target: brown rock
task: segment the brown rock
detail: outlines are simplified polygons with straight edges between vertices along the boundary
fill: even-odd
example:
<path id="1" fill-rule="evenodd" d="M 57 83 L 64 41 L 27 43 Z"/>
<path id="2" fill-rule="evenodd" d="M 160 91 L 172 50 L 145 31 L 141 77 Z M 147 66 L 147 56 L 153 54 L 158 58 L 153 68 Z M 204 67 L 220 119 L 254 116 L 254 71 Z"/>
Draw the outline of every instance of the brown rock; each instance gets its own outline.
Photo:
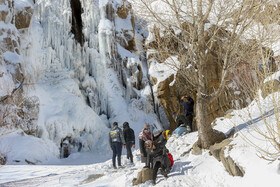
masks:
<path id="1" fill-rule="evenodd" d="M 192 150 L 192 154 L 195 155 L 201 155 L 202 154 L 202 150 L 198 144 L 198 142 L 197 142 L 193 145 Z"/>
<path id="2" fill-rule="evenodd" d="M 120 45 L 129 51 L 134 51 L 135 49 L 136 44 L 135 41 L 135 26 L 134 15 L 132 11 L 132 8 L 130 3 L 124 0 L 123 1 L 123 5 L 118 8 L 116 13 L 119 18 L 124 19 L 128 19 L 126 18 L 130 15 L 131 17 L 130 22 L 131 20 L 132 30 L 124 30 L 118 32 L 120 33 L 116 33 L 116 37 Z"/>
<path id="3" fill-rule="evenodd" d="M 225 152 L 226 147 L 225 147 L 221 150 L 220 157 L 221 161 L 226 169 L 229 173 L 230 174 L 233 176 L 239 176 L 243 177 L 245 173 L 244 169 L 242 167 L 235 163 L 233 159 L 229 156 L 225 157 L 224 150 Z"/>
<path id="4" fill-rule="evenodd" d="M 226 139 L 220 143 L 214 144 L 214 145 L 210 147 L 210 154 L 211 154 L 219 161 L 221 161 L 228 173 L 234 176 L 244 176 L 245 172 L 243 168 L 234 162 L 234 161 L 229 155 L 228 153 L 226 157 L 225 154 L 225 150 L 227 150 L 229 151 L 229 153 L 232 148 L 234 146 L 229 144 L 232 142 L 232 139 Z"/>
<path id="5" fill-rule="evenodd" d="M 7 16 L 9 15 L 9 11 L 5 10 L 1 10 L 0 13 L 0 21 L 2 21 L 6 23 L 7 21 Z M 0 2 L 0 4 L 1 4 L 1 3 Z"/>
<path id="6" fill-rule="evenodd" d="M 274 79 L 274 80 L 269 81 L 264 84 L 261 88 L 262 93 L 261 94 L 263 98 L 267 97 L 268 95 L 272 93 L 277 92 L 280 90 L 280 82 L 278 80 Z"/>
<path id="7" fill-rule="evenodd" d="M 130 3 L 126 3 L 125 0 L 123 0 L 123 5 L 118 8 L 116 14 L 117 12 L 118 17 L 123 18 L 121 19 L 126 19 L 131 10 L 131 8 L 132 8 Z"/>
<path id="8" fill-rule="evenodd" d="M 17 29 L 21 29 L 28 28 L 30 24 L 33 13 L 33 11 L 34 11 L 32 7 L 24 7 L 24 9 L 23 10 L 16 13 L 15 18 L 15 25 Z"/>
<path id="9" fill-rule="evenodd" d="M 219 161 L 221 161 L 220 156 L 220 154 L 223 148 L 231 143 L 232 141 L 231 139 L 227 139 L 225 140 L 220 143 L 215 144 L 209 148 L 211 154 Z"/>
<path id="10" fill-rule="evenodd" d="M 153 169 L 148 168 L 144 168 L 138 173 L 137 178 L 134 178 L 132 182 L 134 184 L 132 185 L 137 185 L 143 183 L 144 183 L 149 180 L 152 180 L 153 173 Z"/>

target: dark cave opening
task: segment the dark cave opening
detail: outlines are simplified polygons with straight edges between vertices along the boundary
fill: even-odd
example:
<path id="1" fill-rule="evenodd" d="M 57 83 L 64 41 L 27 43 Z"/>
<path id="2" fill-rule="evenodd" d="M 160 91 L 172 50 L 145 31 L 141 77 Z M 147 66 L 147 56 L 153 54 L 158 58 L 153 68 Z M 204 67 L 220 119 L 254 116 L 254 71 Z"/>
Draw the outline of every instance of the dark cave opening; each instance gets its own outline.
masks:
<path id="1" fill-rule="evenodd" d="M 74 35 L 75 40 L 80 43 L 81 46 L 83 46 L 84 42 L 84 37 L 82 31 L 83 29 L 82 18 L 81 14 L 82 16 L 83 11 L 80 0 L 70 0 L 71 7 L 72 11 L 72 26 L 71 31 Z"/>

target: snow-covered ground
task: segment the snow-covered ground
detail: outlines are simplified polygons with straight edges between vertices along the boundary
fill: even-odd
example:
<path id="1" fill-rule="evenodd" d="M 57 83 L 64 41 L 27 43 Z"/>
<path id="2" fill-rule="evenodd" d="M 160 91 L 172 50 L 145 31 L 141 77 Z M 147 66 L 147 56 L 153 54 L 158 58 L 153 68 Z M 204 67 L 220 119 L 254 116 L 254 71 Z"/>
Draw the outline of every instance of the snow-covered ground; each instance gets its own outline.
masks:
<path id="1" fill-rule="evenodd" d="M 143 89 L 137 90 L 130 88 L 133 76 L 127 77 L 127 90 L 123 87 L 117 75 L 125 68 L 119 64 L 114 64 L 119 69 L 117 73 L 113 68 L 109 68 L 112 64 L 111 58 L 105 59 L 105 56 L 111 56 L 111 42 L 115 40 L 112 36 L 112 24 L 105 16 L 105 5 L 110 1 L 104 0 L 97 1 L 91 0 L 81 2 L 84 8 L 84 33 L 88 43 L 83 49 L 86 55 L 82 56 L 82 51 L 80 46 L 76 44 L 71 33 L 71 25 L 69 21 L 71 17 L 70 2 L 66 0 L 61 3 L 55 0 L 39 0 L 36 5 L 31 27 L 22 40 L 22 45 L 31 49 L 23 54 L 25 61 L 26 70 L 34 80 L 34 83 L 27 92 L 30 96 L 36 95 L 40 101 L 40 111 L 38 121 L 38 137 L 25 134 L 22 130 L 0 128 L 0 146 L 1 154 L 7 156 L 8 163 L 0 167 L 0 186 L 132 186 L 132 181 L 144 165 L 140 163 L 138 144 L 134 153 L 136 167 L 117 170 L 112 170 L 111 153 L 108 142 L 109 124 L 115 121 L 119 122 L 121 126 L 124 121 L 129 121 L 137 136 L 145 123 L 149 123 L 159 129 L 165 126 L 160 123 L 149 100 L 151 100 L 151 90 L 147 82 L 148 72 L 160 78 L 162 74 L 168 75 L 177 73 L 173 71 L 166 72 L 167 67 L 154 65 L 158 68 L 149 68 L 138 61 L 139 56 L 132 53 L 117 44 L 118 53 L 123 59 L 127 59 L 127 68 L 132 68 L 142 64 L 143 74 Z M 166 181 L 160 174 L 157 180 L 157 186 L 191 186 L 195 187 L 254 186 L 278 186 L 280 174 L 279 161 L 269 162 L 258 157 L 258 151 L 243 138 L 247 137 L 260 147 L 271 150 L 271 146 L 245 124 L 250 124 L 250 115 L 256 126 L 265 132 L 265 124 L 262 117 L 263 113 L 268 123 L 276 124 L 271 96 L 259 104 L 253 102 L 248 108 L 233 112 L 229 117 L 217 119 L 215 128 L 226 133 L 236 125 L 240 131 L 234 137 L 232 150 L 228 153 L 245 171 L 245 177 L 232 177 L 225 170 L 223 165 L 210 155 L 208 150 L 204 150 L 202 155 L 197 156 L 190 153 L 181 155 L 189 150 L 197 139 L 197 131 L 181 137 L 171 137 L 167 145 L 175 160 L 174 166 Z M 68 158 L 59 159 L 61 141 L 67 136 L 78 143 Z M 116 31 L 126 25 L 127 29 L 131 29 L 130 15 L 126 20 L 115 19 Z M 16 0 L 16 4 L 19 8 L 34 1 L 28 0 Z M 122 164 L 126 166 L 127 160 L 123 150 Z M 150 181 L 138 186 L 151 186 Z M 113 6 L 118 6 L 123 3 L 117 0 Z M 7 59 L 13 60 L 12 56 L 6 54 Z M 132 97 L 132 90 L 137 94 Z M 259 105 L 263 112 L 258 111 Z M 38 165 L 27 165 L 33 163 Z"/>
<path id="2" fill-rule="evenodd" d="M 265 124 L 261 117 L 261 113 L 258 108 L 261 106 L 263 114 L 269 123 L 275 123 L 275 116 L 273 111 L 272 94 L 265 99 L 261 99 L 259 104 L 255 101 L 248 107 L 244 109 L 235 111 L 226 117 L 217 118 L 215 128 L 226 133 L 236 126 L 240 130 L 234 136 L 233 141 L 234 147 L 229 153 L 235 162 L 242 166 L 245 171 L 244 177 L 234 177 L 228 174 L 221 162 L 219 162 L 212 156 L 210 156 L 208 150 L 203 150 L 202 155 L 195 155 L 189 153 L 182 156 L 182 154 L 190 149 L 197 138 L 197 131 L 180 137 L 172 136 L 168 141 L 167 146 L 173 155 L 175 163 L 172 170 L 167 180 L 162 175 L 158 175 L 156 186 L 182 186 L 205 187 L 238 187 L 242 186 L 259 187 L 267 186 L 271 187 L 275 187 L 279 186 L 280 169 L 279 161 L 270 162 L 257 156 L 258 150 L 244 139 L 244 135 L 251 140 L 257 145 L 266 148 L 265 143 L 261 140 L 261 136 L 256 134 L 252 127 L 257 127 L 265 130 Z M 111 160 L 103 156 L 89 153 L 79 153 L 71 154 L 69 158 L 60 160 L 46 165 L 5 165 L 0 167 L 0 186 L 132 186 L 132 181 L 137 175 L 144 165 L 140 161 L 140 154 L 138 149 L 133 152 L 136 166 L 132 168 L 126 167 L 123 169 L 113 170 Z M 128 161 L 126 158 L 125 151 L 123 151 L 122 159 L 122 163 L 125 167 Z M 150 186 L 152 181 L 148 181 L 138 186 Z M 111 154 L 109 147 L 104 147 L 104 152 Z M 250 112 L 251 118 L 247 113 Z M 254 123 L 250 123 L 251 119 Z"/>

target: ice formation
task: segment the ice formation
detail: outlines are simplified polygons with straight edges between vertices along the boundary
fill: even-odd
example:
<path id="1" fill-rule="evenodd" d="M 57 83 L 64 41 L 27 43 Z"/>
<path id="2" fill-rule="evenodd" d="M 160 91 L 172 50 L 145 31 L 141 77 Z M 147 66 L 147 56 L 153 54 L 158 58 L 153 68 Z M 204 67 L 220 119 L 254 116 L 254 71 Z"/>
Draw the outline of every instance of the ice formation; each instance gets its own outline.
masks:
<path id="1" fill-rule="evenodd" d="M 39 129 L 39 138 L 53 141 L 57 147 L 61 149 L 60 154 L 65 155 L 64 148 L 70 145 L 70 152 L 97 150 L 108 146 L 107 135 L 111 123 L 115 121 L 119 122 L 121 127 L 123 122 L 128 121 L 135 130 L 136 134 L 140 131 L 145 123 L 150 123 L 154 129 L 163 129 L 154 108 L 151 87 L 149 83 L 147 66 L 146 62 L 137 49 L 140 45 L 135 43 L 135 38 L 141 39 L 140 35 L 135 29 L 135 23 L 127 1 L 115 0 L 39 0 L 35 2 L 28 0 L 15 1 L 19 9 L 24 3 L 32 4 L 34 11 L 30 28 L 21 32 L 24 65 L 28 83 L 36 87 L 30 89 L 29 94 L 38 96 L 40 100 L 40 112 L 38 121 Z M 126 16 L 119 16 L 117 12 L 120 7 L 125 12 Z M 79 20 L 83 22 L 78 24 Z"/>

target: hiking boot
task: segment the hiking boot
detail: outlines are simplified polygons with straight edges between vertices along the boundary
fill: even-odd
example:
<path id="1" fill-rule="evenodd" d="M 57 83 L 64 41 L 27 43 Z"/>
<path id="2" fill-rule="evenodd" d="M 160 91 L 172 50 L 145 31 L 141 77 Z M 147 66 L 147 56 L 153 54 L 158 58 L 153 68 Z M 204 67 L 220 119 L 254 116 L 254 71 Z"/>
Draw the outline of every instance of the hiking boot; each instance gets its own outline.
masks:
<path id="1" fill-rule="evenodd" d="M 117 167 L 115 166 L 112 167 L 115 169 L 117 169 Z"/>
<path id="2" fill-rule="evenodd" d="M 132 166 L 136 166 L 135 165 L 133 162 L 129 164 Z"/>
<path id="3" fill-rule="evenodd" d="M 118 166 L 119 169 L 124 168 L 124 166 Z"/>

